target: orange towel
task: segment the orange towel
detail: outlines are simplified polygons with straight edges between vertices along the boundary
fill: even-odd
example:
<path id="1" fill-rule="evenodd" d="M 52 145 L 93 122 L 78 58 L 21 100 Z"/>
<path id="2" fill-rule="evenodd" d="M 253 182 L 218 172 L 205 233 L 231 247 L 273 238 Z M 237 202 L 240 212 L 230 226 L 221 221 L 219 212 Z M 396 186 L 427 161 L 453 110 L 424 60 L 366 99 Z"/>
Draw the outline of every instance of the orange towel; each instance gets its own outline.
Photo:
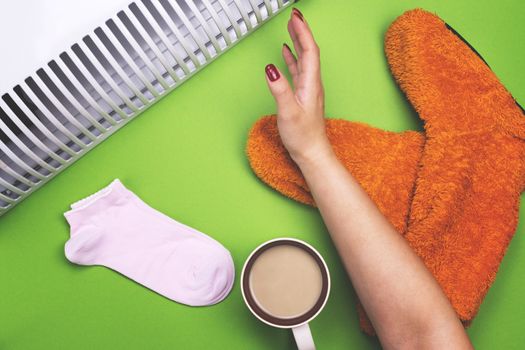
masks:
<path id="1" fill-rule="evenodd" d="M 425 136 L 411 131 L 399 134 L 378 130 L 362 124 L 327 119 L 327 133 L 338 157 L 360 183 L 399 232 L 403 234 L 437 279 L 464 324 L 470 323 L 494 278 L 501 260 L 516 228 L 520 193 L 525 185 L 525 123 L 523 111 L 480 57 L 438 17 L 422 10 L 413 10 L 402 15 L 389 27 L 385 42 L 386 53 L 394 77 L 425 122 Z M 280 141 L 274 117 L 265 117 L 258 121 L 251 130 L 247 146 L 247 152 L 252 168 L 261 179 L 285 195 L 307 204 L 314 204 L 304 180 Z M 362 329 L 371 334 L 374 330 L 359 306 Z"/>
<path id="2" fill-rule="evenodd" d="M 382 212 L 400 233 L 406 232 L 407 219 L 414 188 L 418 163 L 421 157 L 424 141 L 423 134 L 413 131 L 397 133 L 374 128 L 362 123 L 333 119 L 326 119 L 327 135 L 338 158 L 363 187 Z M 256 175 L 269 185 L 290 198 L 309 205 L 315 205 L 306 183 L 300 171 L 288 154 L 279 136 L 276 115 L 262 117 L 257 121 L 250 132 L 247 145 L 247 153 L 250 164 Z"/>
<path id="3" fill-rule="evenodd" d="M 518 218 L 519 196 L 525 184 L 525 115 L 513 98 L 482 59 L 438 17 L 422 10 L 413 10 L 404 14 L 391 25 L 386 35 L 385 44 L 386 53 L 392 73 L 409 100 L 425 123 L 426 140 L 417 175 L 416 189 L 412 203 L 406 238 L 439 282 L 462 321 L 468 321 L 473 319 L 489 287 L 492 283 L 506 249 L 515 231 Z"/>

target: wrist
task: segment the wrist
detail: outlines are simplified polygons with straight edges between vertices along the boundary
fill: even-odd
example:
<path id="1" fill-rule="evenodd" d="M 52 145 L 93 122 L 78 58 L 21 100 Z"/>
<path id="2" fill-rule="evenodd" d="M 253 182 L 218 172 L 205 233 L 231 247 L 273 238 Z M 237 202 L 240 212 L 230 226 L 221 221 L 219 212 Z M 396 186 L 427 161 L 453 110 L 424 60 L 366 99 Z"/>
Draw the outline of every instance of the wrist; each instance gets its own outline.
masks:
<path id="1" fill-rule="evenodd" d="M 338 161 L 336 156 L 329 142 L 321 147 L 307 151 L 297 155 L 291 155 L 293 160 L 298 166 L 301 170 L 304 173 L 310 169 L 320 168 L 320 166 L 324 166 L 333 161 Z"/>

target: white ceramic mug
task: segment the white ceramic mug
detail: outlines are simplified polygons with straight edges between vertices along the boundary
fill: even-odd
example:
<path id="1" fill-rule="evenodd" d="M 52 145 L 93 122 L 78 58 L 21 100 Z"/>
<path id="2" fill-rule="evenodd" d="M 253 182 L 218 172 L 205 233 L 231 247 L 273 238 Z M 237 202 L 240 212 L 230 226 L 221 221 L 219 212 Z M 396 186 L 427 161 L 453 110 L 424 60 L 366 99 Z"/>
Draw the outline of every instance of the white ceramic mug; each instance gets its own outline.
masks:
<path id="1" fill-rule="evenodd" d="M 314 350 L 315 346 L 311 332 L 308 323 L 316 317 L 322 310 L 327 302 L 330 289 L 330 280 L 329 271 L 324 260 L 317 250 L 307 243 L 298 239 L 290 238 L 278 238 L 266 242 L 257 247 L 248 257 L 243 267 L 241 275 L 241 289 L 244 301 L 251 312 L 260 320 L 270 326 L 287 329 L 292 329 L 297 346 L 299 350 Z M 259 256 L 266 250 L 279 245 L 289 245 L 300 248 L 309 254 L 313 257 L 321 272 L 322 280 L 321 292 L 317 301 L 313 307 L 297 317 L 291 318 L 279 318 L 269 314 L 259 307 L 251 292 L 249 280 L 251 269 Z"/>

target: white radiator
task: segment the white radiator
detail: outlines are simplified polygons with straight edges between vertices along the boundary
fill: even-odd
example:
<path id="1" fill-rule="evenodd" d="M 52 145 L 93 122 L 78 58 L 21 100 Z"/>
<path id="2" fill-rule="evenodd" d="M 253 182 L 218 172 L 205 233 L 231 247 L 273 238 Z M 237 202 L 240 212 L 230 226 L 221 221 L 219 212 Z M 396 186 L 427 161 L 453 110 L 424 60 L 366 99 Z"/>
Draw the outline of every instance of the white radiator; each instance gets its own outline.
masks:
<path id="1" fill-rule="evenodd" d="M 294 2 L 294 0 L 140 0 L 129 4 L 129 0 L 93 0 L 82 2 L 63 0 L 27 0 L 5 4 L 0 15 L 0 43 L 4 48 L 0 62 L 2 76 L 0 83 L 0 217 L 7 211 L 95 146 L 212 61 L 266 21 Z"/>

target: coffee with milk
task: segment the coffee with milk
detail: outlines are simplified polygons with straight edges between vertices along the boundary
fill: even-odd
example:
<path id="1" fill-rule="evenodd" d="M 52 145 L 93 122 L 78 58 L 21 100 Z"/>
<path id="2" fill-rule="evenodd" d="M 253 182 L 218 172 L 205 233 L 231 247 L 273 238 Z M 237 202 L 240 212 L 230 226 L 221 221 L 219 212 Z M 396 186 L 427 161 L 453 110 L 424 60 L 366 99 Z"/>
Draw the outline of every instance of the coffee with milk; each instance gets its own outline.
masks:
<path id="1" fill-rule="evenodd" d="M 303 249 L 293 245 L 277 245 L 264 251 L 253 264 L 249 277 L 249 285 L 254 300 L 263 311 L 277 318 L 284 319 L 299 317 L 312 309 L 320 297 L 323 285 L 321 269 L 313 256 Z"/>

